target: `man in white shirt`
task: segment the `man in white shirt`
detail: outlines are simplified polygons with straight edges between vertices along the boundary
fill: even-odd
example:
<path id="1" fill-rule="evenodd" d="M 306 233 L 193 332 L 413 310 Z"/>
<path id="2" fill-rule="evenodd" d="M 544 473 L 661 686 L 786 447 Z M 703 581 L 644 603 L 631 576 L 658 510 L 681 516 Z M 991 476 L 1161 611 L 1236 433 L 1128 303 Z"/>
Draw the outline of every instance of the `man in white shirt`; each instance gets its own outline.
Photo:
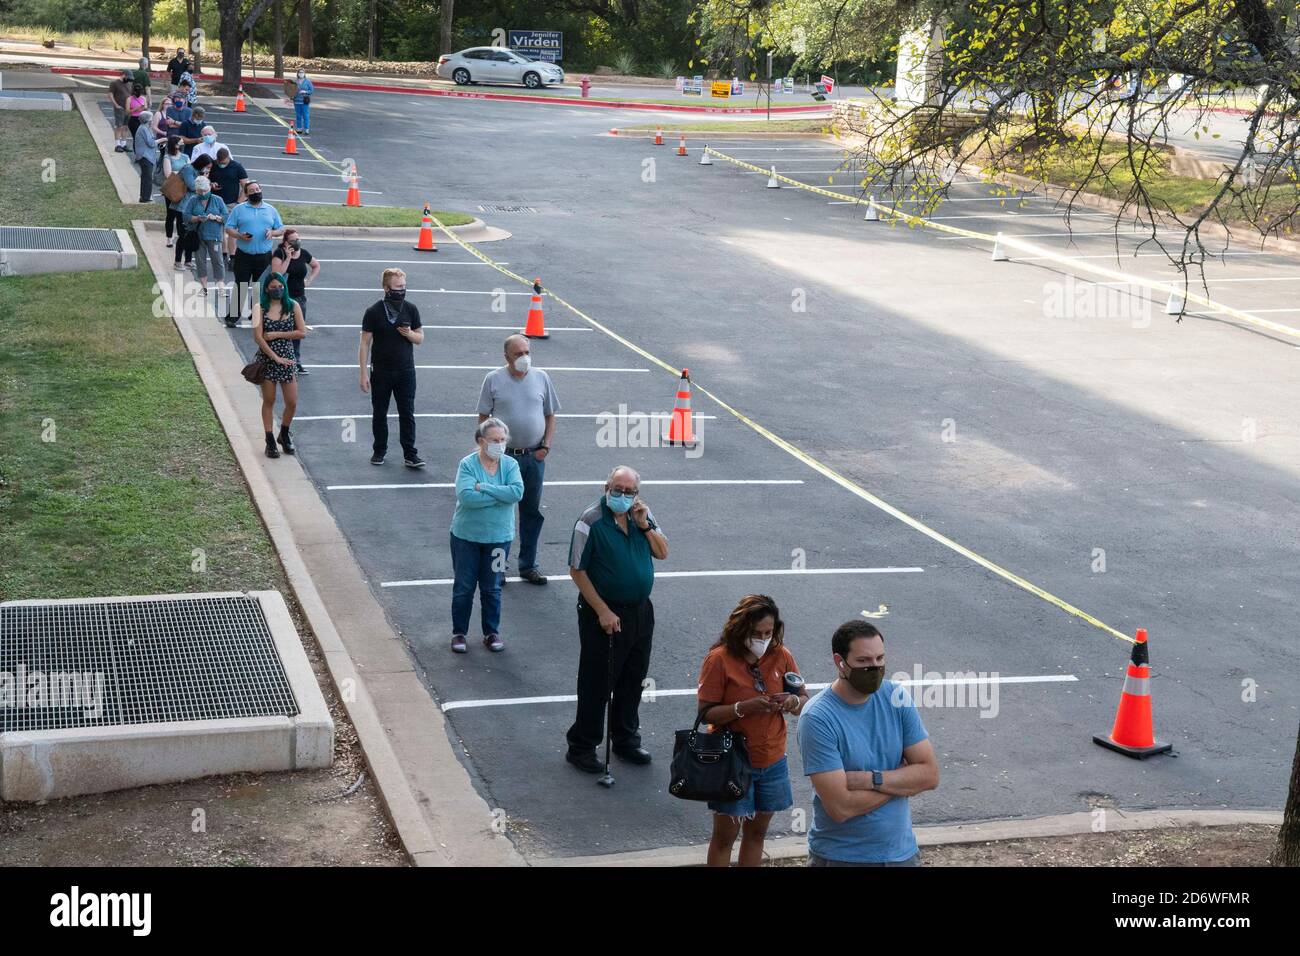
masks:
<path id="1" fill-rule="evenodd" d="M 218 142 L 215 129 L 208 124 L 201 129 L 202 142 L 194 146 L 191 156 L 191 161 L 196 160 L 202 155 L 208 155 L 216 163 L 218 150 L 229 148 Z"/>

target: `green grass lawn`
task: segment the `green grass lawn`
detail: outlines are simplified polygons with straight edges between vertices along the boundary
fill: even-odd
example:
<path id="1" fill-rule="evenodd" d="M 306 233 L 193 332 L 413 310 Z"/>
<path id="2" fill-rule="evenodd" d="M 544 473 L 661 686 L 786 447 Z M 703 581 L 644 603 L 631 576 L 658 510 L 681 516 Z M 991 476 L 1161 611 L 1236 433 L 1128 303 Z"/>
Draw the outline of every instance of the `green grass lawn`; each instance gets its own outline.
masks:
<path id="1" fill-rule="evenodd" d="M 276 207 L 284 222 L 295 225 L 332 226 L 419 227 L 422 221 L 423 209 L 384 206 L 336 207 L 319 205 L 276 203 Z M 473 221 L 475 217 L 463 213 L 438 210 L 432 210 L 433 215 L 447 226 L 463 225 Z"/>
<path id="2" fill-rule="evenodd" d="M 282 572 L 192 362 L 170 318 L 154 316 L 153 274 L 146 268 L 122 271 L 78 273 L 0 279 L 0 597 L 5 599 L 272 588 L 286 590 Z M 0 223 L 123 227 L 142 210 L 121 205 L 80 117 L 70 113 L 0 112 Z M 42 157 L 55 157 L 55 182 L 41 182 Z M 195 572 L 196 548 L 202 551 L 206 570 Z"/>

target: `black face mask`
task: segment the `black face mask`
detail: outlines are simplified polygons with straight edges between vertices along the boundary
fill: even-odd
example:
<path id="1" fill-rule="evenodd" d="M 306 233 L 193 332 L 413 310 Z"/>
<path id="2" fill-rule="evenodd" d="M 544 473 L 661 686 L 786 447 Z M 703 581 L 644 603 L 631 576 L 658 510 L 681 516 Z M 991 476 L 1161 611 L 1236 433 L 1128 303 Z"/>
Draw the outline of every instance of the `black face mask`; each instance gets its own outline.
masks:
<path id="1" fill-rule="evenodd" d="M 288 244 L 292 249 L 296 250 L 300 249 L 301 244 L 299 239 L 293 239 Z"/>
<path id="2" fill-rule="evenodd" d="M 385 292 L 385 300 L 391 303 L 399 304 L 403 302 L 406 294 L 405 290 L 390 289 Z"/>
<path id="3" fill-rule="evenodd" d="M 848 668 L 849 673 L 846 679 L 857 692 L 866 695 L 871 695 L 879 689 L 883 680 L 884 665 L 872 667 Z"/>
<path id="4" fill-rule="evenodd" d="M 260 204 L 262 201 L 262 196 L 261 192 L 256 194 L 250 194 L 247 198 L 249 203 L 256 205 Z"/>

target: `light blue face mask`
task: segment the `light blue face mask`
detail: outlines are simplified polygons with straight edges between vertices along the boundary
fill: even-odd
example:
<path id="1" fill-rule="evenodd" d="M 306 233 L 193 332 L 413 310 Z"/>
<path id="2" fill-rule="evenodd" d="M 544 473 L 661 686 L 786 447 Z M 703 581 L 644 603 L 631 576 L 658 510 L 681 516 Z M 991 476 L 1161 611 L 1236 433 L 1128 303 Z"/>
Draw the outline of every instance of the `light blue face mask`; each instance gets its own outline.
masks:
<path id="1" fill-rule="evenodd" d="M 629 511 L 635 500 L 635 495 L 624 495 L 611 492 L 607 492 L 606 497 L 606 503 L 612 511 L 618 514 L 623 514 Z"/>

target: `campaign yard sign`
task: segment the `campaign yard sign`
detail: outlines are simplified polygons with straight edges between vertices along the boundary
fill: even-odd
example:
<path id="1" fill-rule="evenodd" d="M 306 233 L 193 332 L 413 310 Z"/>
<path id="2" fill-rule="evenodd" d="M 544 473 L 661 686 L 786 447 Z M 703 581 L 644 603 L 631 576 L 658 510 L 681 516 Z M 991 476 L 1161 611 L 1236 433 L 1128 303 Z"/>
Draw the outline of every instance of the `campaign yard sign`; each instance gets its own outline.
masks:
<path id="1" fill-rule="evenodd" d="M 562 31 L 528 30 L 510 30 L 508 38 L 510 47 L 517 52 L 530 58 L 552 62 L 559 62 L 562 58 Z"/>

